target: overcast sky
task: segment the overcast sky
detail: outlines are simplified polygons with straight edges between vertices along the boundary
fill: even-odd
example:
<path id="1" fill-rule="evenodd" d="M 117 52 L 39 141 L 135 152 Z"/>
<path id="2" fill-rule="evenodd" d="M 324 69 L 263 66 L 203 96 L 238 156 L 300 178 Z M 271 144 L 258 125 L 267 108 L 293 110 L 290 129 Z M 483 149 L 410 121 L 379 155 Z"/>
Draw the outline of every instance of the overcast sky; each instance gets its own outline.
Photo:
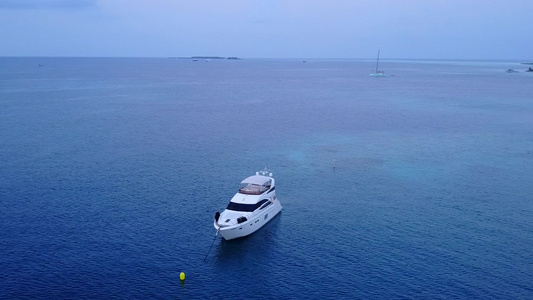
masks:
<path id="1" fill-rule="evenodd" d="M 372 58 L 380 48 L 383 58 L 504 59 L 533 59 L 533 0 L 0 0 L 0 56 L 126 56 L 157 57 L 205 55 L 214 56 L 237 56 L 247 58 Z"/>

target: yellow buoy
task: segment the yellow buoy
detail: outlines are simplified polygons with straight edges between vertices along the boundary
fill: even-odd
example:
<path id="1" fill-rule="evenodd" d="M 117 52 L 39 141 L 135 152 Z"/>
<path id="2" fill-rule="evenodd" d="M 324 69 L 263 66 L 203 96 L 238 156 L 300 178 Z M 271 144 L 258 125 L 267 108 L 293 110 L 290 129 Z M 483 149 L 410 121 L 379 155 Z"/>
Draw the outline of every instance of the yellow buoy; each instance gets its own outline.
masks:
<path id="1" fill-rule="evenodd" d="M 183 281 L 185 280 L 185 274 L 186 273 L 182 272 L 180 274 L 180 280 Z"/>

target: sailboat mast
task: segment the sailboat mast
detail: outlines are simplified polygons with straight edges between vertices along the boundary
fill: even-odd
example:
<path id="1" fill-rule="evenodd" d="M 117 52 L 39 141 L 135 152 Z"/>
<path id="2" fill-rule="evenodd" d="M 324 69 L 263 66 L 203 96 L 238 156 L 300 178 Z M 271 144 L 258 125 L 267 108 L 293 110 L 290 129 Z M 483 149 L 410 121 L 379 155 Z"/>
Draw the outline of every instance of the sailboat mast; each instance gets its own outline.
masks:
<path id="1" fill-rule="evenodd" d="M 376 73 L 378 73 L 378 68 L 379 60 L 380 50 L 378 50 L 377 60 L 376 65 Z"/>

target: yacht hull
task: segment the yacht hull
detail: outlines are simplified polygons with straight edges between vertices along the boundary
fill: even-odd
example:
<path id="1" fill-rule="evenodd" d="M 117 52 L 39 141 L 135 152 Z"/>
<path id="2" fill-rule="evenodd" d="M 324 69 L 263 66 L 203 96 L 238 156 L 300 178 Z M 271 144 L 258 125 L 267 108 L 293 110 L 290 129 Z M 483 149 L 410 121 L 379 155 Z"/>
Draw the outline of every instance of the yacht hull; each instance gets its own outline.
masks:
<path id="1" fill-rule="evenodd" d="M 244 237 L 249 235 L 253 233 L 258 230 L 266 224 L 278 214 L 282 209 L 281 203 L 277 199 L 273 204 L 261 211 L 248 216 L 247 217 L 248 220 L 239 224 L 234 225 L 230 226 L 220 226 L 216 220 L 214 222 L 214 226 L 224 239 L 231 240 Z"/>

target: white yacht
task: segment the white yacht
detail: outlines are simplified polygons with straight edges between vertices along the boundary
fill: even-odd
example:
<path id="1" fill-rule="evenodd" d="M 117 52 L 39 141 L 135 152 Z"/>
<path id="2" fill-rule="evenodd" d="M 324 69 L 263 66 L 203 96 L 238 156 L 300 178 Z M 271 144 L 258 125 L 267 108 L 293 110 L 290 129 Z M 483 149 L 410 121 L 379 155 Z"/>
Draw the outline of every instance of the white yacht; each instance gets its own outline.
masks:
<path id="1" fill-rule="evenodd" d="M 222 213 L 215 212 L 214 228 L 227 240 L 239 238 L 249 235 L 256 231 L 267 223 L 273 218 L 282 210 L 282 206 L 276 196 L 275 187 L 275 181 L 272 174 L 265 170 L 257 173 L 243 180 L 237 193 L 235 194 L 226 208 Z"/>

